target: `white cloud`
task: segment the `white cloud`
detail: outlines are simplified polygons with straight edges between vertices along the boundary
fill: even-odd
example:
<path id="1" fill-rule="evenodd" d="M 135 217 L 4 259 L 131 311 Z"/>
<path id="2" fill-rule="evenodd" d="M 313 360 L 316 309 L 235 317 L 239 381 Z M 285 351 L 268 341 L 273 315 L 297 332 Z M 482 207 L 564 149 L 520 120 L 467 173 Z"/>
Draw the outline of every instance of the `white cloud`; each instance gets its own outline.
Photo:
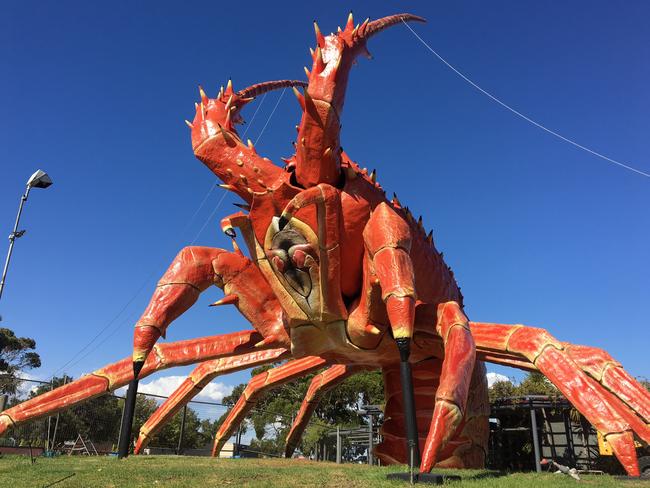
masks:
<path id="1" fill-rule="evenodd" d="M 24 381 L 19 383 L 16 393 L 18 398 L 27 398 L 31 392 L 36 390 L 42 384 L 31 381 Z M 27 380 L 34 380 L 38 379 L 36 375 L 31 374 L 27 372 L 20 372 L 20 378 Z"/>
<path id="2" fill-rule="evenodd" d="M 486 376 L 488 383 L 488 387 L 492 387 L 494 383 L 502 381 L 511 382 L 510 378 L 504 375 L 493 372 L 487 372 Z"/>
<path id="3" fill-rule="evenodd" d="M 140 383 L 138 389 L 138 393 L 145 393 L 169 397 L 181 384 L 188 376 L 174 376 L 164 376 L 151 381 L 147 383 Z M 220 382 L 211 382 L 194 398 L 198 400 L 209 401 L 218 403 L 222 401 L 223 397 L 231 393 L 233 387 Z M 126 392 L 126 386 L 115 391 L 115 393 L 123 396 Z"/>
<path id="4" fill-rule="evenodd" d="M 210 401 L 219 402 L 223 399 L 223 397 L 231 393 L 234 386 L 229 385 L 219 382 L 215 383 L 211 383 L 204 388 L 203 390 L 196 398 Z"/>

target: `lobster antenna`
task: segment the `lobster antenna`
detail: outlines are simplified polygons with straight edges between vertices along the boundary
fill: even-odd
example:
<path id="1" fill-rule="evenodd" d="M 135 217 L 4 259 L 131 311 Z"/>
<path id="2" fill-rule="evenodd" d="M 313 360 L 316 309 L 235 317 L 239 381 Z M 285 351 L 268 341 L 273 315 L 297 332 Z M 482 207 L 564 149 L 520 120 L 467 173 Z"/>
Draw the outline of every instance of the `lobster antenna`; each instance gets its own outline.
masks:
<path id="1" fill-rule="evenodd" d="M 269 81 L 256 84 L 250 86 L 237 92 L 237 95 L 243 98 L 253 98 L 271 91 L 283 88 L 300 86 L 301 87 L 307 87 L 309 83 L 298 80 L 277 80 L 275 81 Z"/>
<path id="2" fill-rule="evenodd" d="M 367 39 L 388 28 L 399 23 L 411 21 L 426 22 L 424 18 L 419 16 L 407 13 L 400 14 L 396 14 L 388 16 L 369 22 L 366 27 L 360 34 Z"/>

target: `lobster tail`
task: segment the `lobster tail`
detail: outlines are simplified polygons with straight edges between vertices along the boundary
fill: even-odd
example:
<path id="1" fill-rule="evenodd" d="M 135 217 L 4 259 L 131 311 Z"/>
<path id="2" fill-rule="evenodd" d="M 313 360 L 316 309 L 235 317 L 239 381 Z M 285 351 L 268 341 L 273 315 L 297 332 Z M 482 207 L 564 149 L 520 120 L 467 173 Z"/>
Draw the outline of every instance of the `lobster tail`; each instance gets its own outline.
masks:
<path id="1" fill-rule="evenodd" d="M 299 86 L 304 87 L 308 86 L 307 82 L 296 80 L 278 80 L 274 81 L 269 81 L 256 84 L 250 86 L 237 92 L 237 95 L 242 98 L 254 98 L 270 91 L 282 88 L 294 87 Z"/>

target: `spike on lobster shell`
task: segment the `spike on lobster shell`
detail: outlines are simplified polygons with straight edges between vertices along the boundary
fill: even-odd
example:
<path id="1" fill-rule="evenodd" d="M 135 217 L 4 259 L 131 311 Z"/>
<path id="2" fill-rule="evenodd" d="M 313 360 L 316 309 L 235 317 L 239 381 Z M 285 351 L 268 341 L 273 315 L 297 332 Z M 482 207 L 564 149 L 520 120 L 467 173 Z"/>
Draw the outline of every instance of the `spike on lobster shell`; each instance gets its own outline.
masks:
<path id="1" fill-rule="evenodd" d="M 233 93 L 233 86 L 232 81 L 233 80 L 229 79 L 226 87 L 225 94 L 228 95 L 232 95 Z"/>
<path id="2" fill-rule="evenodd" d="M 317 44 L 319 47 L 324 45 L 324 37 L 320 30 L 320 29 L 315 19 L 313 23 L 315 32 Z"/>
<path id="3" fill-rule="evenodd" d="M 315 52 L 314 65 L 314 72 L 317 73 L 321 73 L 325 68 L 325 64 L 323 60 L 321 47 L 317 47 Z"/>
<path id="4" fill-rule="evenodd" d="M 269 346 L 278 342 L 278 337 L 276 334 L 272 334 L 255 344 L 254 348 L 261 348 L 259 347 Z"/>
<path id="5" fill-rule="evenodd" d="M 201 100 L 203 104 L 207 104 L 209 99 L 208 98 L 206 94 L 201 85 L 198 86 Z"/>
<path id="6" fill-rule="evenodd" d="M 348 31 L 352 31 L 354 28 L 354 23 L 353 14 L 351 10 L 348 16 L 346 25 L 345 30 Z"/>
<path id="7" fill-rule="evenodd" d="M 305 98 L 295 86 L 291 88 L 298 101 L 300 105 L 302 110 L 305 111 L 306 106 L 305 103 Z"/>
<path id="8" fill-rule="evenodd" d="M 225 296 L 221 299 L 209 305 L 210 307 L 232 304 L 237 304 L 239 299 L 237 295 L 233 294 L 230 294 Z"/>

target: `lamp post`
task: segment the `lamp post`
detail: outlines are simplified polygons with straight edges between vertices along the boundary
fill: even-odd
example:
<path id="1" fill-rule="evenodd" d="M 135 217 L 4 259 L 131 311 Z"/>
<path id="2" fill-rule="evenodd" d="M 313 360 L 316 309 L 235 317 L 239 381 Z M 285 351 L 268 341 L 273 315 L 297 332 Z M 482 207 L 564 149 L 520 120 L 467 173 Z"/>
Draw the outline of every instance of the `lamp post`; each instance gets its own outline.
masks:
<path id="1" fill-rule="evenodd" d="M 9 236 L 10 243 L 0 283 L 0 298 L 1 298 L 4 288 L 9 265 L 15 241 L 17 239 L 23 236 L 26 230 L 18 230 L 18 226 L 25 202 L 27 201 L 31 188 L 46 188 L 52 185 L 52 181 L 48 174 L 41 170 L 37 170 L 29 179 L 27 182 L 25 191 L 21 198 L 19 207 L 12 233 Z"/>

